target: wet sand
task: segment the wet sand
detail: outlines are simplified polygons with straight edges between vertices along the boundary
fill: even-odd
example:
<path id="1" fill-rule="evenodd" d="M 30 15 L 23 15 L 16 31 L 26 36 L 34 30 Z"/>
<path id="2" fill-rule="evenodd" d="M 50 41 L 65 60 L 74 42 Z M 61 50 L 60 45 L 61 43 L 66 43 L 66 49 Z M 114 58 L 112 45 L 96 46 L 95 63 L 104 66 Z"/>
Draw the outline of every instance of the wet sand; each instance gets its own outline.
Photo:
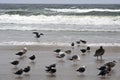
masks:
<path id="1" fill-rule="evenodd" d="M 73 62 L 68 60 L 65 58 L 62 60 L 60 60 L 55 57 L 55 53 L 52 51 L 58 48 L 60 48 L 64 51 L 68 49 L 71 49 L 71 47 L 55 46 L 27 46 L 28 50 L 25 57 L 21 59 L 16 55 L 14 54 L 17 52 L 21 50 L 24 46 L 0 46 L 0 80 L 119 80 L 120 78 L 120 47 L 115 46 L 113 47 L 104 47 L 106 51 L 104 55 L 103 56 L 103 61 L 97 60 L 96 57 L 93 57 L 94 54 L 96 49 L 100 48 L 98 47 L 92 47 L 90 53 L 86 53 L 86 55 L 81 55 L 82 54 L 77 47 L 73 50 L 72 49 L 72 54 L 79 54 L 81 59 L 78 63 L 78 65 L 74 65 L 74 63 Z M 97 68 L 105 63 L 114 60 L 118 61 L 117 62 L 116 66 L 113 69 L 108 76 L 104 77 L 103 77 L 96 75 L 100 72 L 97 69 Z M 18 64 L 18 69 L 23 68 L 29 65 L 31 66 L 31 70 L 29 74 L 29 75 L 22 74 L 22 78 L 20 78 L 17 76 L 13 74 L 17 69 L 15 69 L 13 65 L 10 64 L 11 60 L 12 62 L 14 60 L 19 60 L 20 62 L 19 66 Z M 58 64 L 56 66 L 57 72 L 53 75 L 48 74 L 50 73 L 46 73 L 45 68 L 46 70 L 45 66 L 46 66 L 54 63 Z M 77 69 L 83 65 L 87 66 L 86 69 L 86 71 L 82 74 L 75 71 Z M 35 54 L 36 56 L 36 58 L 35 63 L 31 63 L 31 61 L 27 58 L 32 55 Z"/>

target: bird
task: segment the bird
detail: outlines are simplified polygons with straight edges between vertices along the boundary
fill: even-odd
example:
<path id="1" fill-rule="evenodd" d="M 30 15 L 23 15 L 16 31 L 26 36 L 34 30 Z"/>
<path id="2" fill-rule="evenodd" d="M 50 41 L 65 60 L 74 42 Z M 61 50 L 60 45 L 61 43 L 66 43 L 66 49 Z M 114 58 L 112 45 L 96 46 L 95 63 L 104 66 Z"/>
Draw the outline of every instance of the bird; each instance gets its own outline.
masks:
<path id="1" fill-rule="evenodd" d="M 90 47 L 89 46 L 86 48 L 87 52 L 90 52 Z"/>
<path id="2" fill-rule="evenodd" d="M 106 69 L 105 70 L 101 70 L 98 75 L 104 76 L 110 72 Z"/>
<path id="3" fill-rule="evenodd" d="M 48 69 L 46 71 L 52 70 L 51 69 L 56 67 L 56 64 L 52 64 L 48 66 L 44 66 Z"/>
<path id="4" fill-rule="evenodd" d="M 58 58 L 64 58 L 65 57 L 65 53 L 63 52 L 58 52 L 60 53 L 55 56 Z"/>
<path id="5" fill-rule="evenodd" d="M 77 55 L 73 55 L 71 59 L 69 59 L 74 61 L 75 60 L 80 60 L 80 57 Z"/>
<path id="6" fill-rule="evenodd" d="M 112 62 L 108 62 L 103 65 L 111 68 L 113 68 L 116 64 L 117 62 L 114 60 Z"/>
<path id="7" fill-rule="evenodd" d="M 71 54 L 72 51 L 70 50 L 66 50 L 65 53 L 67 54 Z"/>
<path id="8" fill-rule="evenodd" d="M 72 50 L 71 52 L 71 50 L 67 50 L 65 51 L 66 55 L 66 59 L 68 59 L 68 61 L 71 57 Z"/>
<path id="9" fill-rule="evenodd" d="M 80 50 L 83 54 L 84 55 L 86 54 L 84 53 L 88 50 L 84 49 L 80 49 Z"/>
<path id="10" fill-rule="evenodd" d="M 24 71 L 22 72 L 28 73 L 30 70 L 30 66 L 28 66 L 22 70 Z"/>
<path id="11" fill-rule="evenodd" d="M 105 75 L 110 73 L 111 69 L 111 67 L 104 65 L 103 65 L 99 68 L 96 69 L 100 70 L 99 74 L 97 75 L 105 76 Z"/>
<path id="12" fill-rule="evenodd" d="M 97 57 L 97 61 L 99 56 L 100 56 L 102 61 L 102 56 L 105 52 L 105 48 L 104 50 L 102 46 L 100 46 L 100 48 L 96 50 L 94 56 Z"/>
<path id="13" fill-rule="evenodd" d="M 79 40 L 83 43 L 86 44 L 88 42 L 84 40 Z"/>
<path id="14" fill-rule="evenodd" d="M 104 66 L 102 66 L 96 69 L 100 70 L 104 70 L 108 67 Z"/>
<path id="15" fill-rule="evenodd" d="M 57 53 L 61 52 L 61 49 L 57 49 L 55 50 L 53 51 Z"/>
<path id="16" fill-rule="evenodd" d="M 87 66 L 81 66 L 80 68 L 75 71 L 77 71 L 81 73 L 85 72 L 86 68 L 85 67 Z"/>
<path id="17" fill-rule="evenodd" d="M 14 64 L 16 68 L 19 63 L 19 61 L 17 60 L 13 61 L 11 63 L 13 66 Z"/>
<path id="18" fill-rule="evenodd" d="M 56 72 L 56 64 L 51 64 L 53 65 L 46 66 L 47 70 L 46 68 L 46 72 L 51 73 L 52 74 Z"/>
<path id="19" fill-rule="evenodd" d="M 77 65 L 77 62 L 78 60 L 79 62 L 80 58 L 78 55 L 74 55 L 70 58 L 68 59 L 75 62 L 76 62 L 74 65 Z"/>
<path id="20" fill-rule="evenodd" d="M 27 47 L 25 47 L 20 51 L 15 54 L 18 55 L 18 56 L 23 57 L 23 56 L 27 51 Z"/>
<path id="21" fill-rule="evenodd" d="M 77 46 L 79 47 L 80 45 L 80 41 L 76 41 Z"/>
<path id="22" fill-rule="evenodd" d="M 35 55 L 33 55 L 29 57 L 30 60 L 34 62 L 35 58 L 36 58 Z"/>
<path id="23" fill-rule="evenodd" d="M 19 78 L 23 73 L 23 69 L 21 69 L 17 71 L 13 74 L 19 75 Z"/>
<path id="24" fill-rule="evenodd" d="M 37 39 L 41 37 L 41 35 L 45 35 L 43 33 L 35 32 L 32 33 L 36 35 L 35 36 Z"/>
<path id="25" fill-rule="evenodd" d="M 21 57 L 25 54 L 24 53 L 23 50 L 20 51 L 15 54 Z"/>
<path id="26" fill-rule="evenodd" d="M 75 43 L 73 41 L 71 44 L 72 49 L 74 49 Z"/>

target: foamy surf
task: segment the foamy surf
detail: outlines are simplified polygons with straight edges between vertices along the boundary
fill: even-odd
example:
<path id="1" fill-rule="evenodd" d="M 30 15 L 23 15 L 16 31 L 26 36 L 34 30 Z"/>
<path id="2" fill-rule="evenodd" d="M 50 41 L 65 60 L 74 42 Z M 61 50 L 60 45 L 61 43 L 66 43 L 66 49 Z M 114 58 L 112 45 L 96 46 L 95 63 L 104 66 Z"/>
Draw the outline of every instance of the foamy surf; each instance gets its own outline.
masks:
<path id="1" fill-rule="evenodd" d="M 62 24 L 67 25 L 84 25 L 82 26 L 87 25 L 120 25 L 120 16 L 78 16 L 72 15 L 74 16 L 64 15 L 56 15 L 52 16 L 40 15 L 34 16 L 36 15 L 27 16 L 15 15 L 17 14 L 13 15 L 9 15 L 5 14 L 4 15 L 0 15 L 0 24 L 6 23 L 6 24 L 10 23 L 8 24 L 40 24 L 44 25 L 45 24 L 52 25 L 52 24 L 56 25 L 60 24 L 58 25 L 64 25 Z"/>
<path id="2" fill-rule="evenodd" d="M 0 43 L 1 46 L 33 46 L 31 45 L 36 46 L 34 45 L 41 46 L 66 46 L 70 47 L 70 44 L 72 43 L 68 43 L 56 42 L 21 42 L 15 41 L 11 41 L 9 42 L 4 42 Z M 85 44 L 81 44 L 81 46 L 92 46 L 90 47 L 99 46 L 107 46 L 105 47 L 110 46 L 116 46 L 120 47 L 120 43 L 89 43 Z M 76 46 L 77 48 L 77 43 Z"/>

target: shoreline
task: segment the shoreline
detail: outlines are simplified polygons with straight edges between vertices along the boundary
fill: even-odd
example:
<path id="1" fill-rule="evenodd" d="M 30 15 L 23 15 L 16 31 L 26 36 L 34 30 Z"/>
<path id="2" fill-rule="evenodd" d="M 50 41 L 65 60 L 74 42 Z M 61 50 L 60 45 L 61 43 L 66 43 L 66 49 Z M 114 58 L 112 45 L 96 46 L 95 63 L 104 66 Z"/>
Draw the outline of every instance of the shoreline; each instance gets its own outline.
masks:
<path id="1" fill-rule="evenodd" d="M 27 47 L 28 51 L 30 50 L 31 51 L 40 51 L 38 50 L 43 51 L 49 51 L 54 50 L 59 48 L 60 49 L 65 50 L 69 49 L 72 50 L 74 49 L 70 46 L 61 46 L 51 45 L 53 46 L 49 45 L 50 46 L 42 45 L 0 45 L 0 51 L 9 50 L 13 50 L 11 51 L 16 50 L 14 51 L 19 50 L 20 50 L 24 48 L 25 47 Z M 120 46 L 103 46 L 104 49 L 109 52 L 113 52 L 120 51 Z M 92 52 L 99 48 L 101 46 L 90 46 Z M 76 46 L 75 45 L 74 50 L 78 49 L 82 49 L 83 48 L 83 49 L 87 47 L 88 46 L 82 47 L 78 47 Z"/>

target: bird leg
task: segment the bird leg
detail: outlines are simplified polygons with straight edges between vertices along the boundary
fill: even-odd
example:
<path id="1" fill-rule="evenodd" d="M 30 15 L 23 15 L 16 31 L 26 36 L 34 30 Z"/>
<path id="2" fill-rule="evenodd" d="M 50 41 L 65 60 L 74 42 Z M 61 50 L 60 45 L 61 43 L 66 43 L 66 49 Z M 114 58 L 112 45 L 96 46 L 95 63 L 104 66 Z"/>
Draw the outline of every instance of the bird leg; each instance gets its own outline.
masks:
<path id="1" fill-rule="evenodd" d="M 100 56 L 101 58 L 102 61 L 102 56 Z"/>
<path id="2" fill-rule="evenodd" d="M 98 61 L 98 57 L 97 55 L 97 59 Z"/>

